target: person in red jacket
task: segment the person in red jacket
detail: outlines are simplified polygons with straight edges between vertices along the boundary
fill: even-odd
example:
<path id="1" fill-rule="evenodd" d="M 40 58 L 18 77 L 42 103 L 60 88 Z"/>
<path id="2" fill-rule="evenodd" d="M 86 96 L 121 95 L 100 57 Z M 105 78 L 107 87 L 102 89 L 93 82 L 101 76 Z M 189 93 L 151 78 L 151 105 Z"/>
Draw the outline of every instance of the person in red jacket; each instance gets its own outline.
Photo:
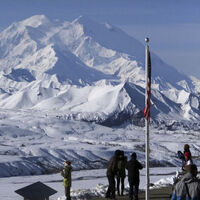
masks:
<path id="1" fill-rule="evenodd" d="M 187 144 L 185 144 L 184 147 L 184 151 L 185 165 L 189 165 L 194 163 L 192 161 L 192 156 L 190 150 L 190 146 Z"/>

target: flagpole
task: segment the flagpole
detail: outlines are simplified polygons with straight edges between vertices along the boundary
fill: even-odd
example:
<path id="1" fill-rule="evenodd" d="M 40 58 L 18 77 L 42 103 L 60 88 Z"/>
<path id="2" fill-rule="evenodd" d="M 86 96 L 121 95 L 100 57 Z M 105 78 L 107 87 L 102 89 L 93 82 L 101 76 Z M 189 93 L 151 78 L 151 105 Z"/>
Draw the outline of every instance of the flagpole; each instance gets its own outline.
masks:
<path id="1" fill-rule="evenodd" d="M 146 131 L 145 140 L 146 144 L 145 146 L 146 162 L 146 188 L 145 199 L 148 200 L 149 200 L 149 121 L 146 117 L 145 120 L 145 125 Z M 146 45 L 145 46 L 145 69 L 146 75 L 145 73 L 146 78 L 146 82 L 145 99 L 145 104 L 146 106 L 148 95 L 147 96 L 148 85 L 148 67 L 149 63 L 148 63 L 149 61 L 148 56 L 149 50 L 148 41 L 149 43 L 149 38 L 145 38 Z"/>

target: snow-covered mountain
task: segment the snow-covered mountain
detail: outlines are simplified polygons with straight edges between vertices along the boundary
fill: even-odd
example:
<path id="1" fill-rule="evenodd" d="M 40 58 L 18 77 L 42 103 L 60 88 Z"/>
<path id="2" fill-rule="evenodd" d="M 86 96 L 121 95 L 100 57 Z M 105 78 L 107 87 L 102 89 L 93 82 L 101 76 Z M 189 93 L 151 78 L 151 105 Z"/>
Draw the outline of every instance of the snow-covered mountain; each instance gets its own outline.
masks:
<path id="1" fill-rule="evenodd" d="M 106 160 L 112 155 L 114 150 L 121 149 L 130 155 L 132 151 L 137 152 L 139 159 L 144 160 L 144 130 L 140 127 L 135 127 L 135 125 L 143 126 L 144 122 L 143 114 L 144 102 L 144 45 L 118 28 L 108 24 L 99 24 L 82 16 L 71 22 L 50 21 L 44 15 L 37 15 L 20 22 L 16 22 L 0 33 L 0 164 L 0 176 L 37 174 L 53 172 L 62 166 L 62 162 L 66 159 L 71 159 L 74 169 L 105 167 Z M 176 152 L 185 142 L 190 143 L 182 135 L 189 135 L 193 154 L 199 155 L 198 132 L 186 132 L 188 128 L 199 130 L 200 108 L 200 83 L 198 79 L 184 75 L 165 63 L 151 51 L 152 65 L 152 99 L 151 116 L 154 127 L 158 125 L 159 129 L 154 129 L 151 135 L 151 166 L 177 166 L 182 162 L 176 158 Z M 181 131 L 173 132 L 177 127 L 182 127 Z"/>
<path id="2" fill-rule="evenodd" d="M 122 124 L 126 121 L 131 119 L 136 124 L 141 125 L 143 120 L 142 111 L 144 107 L 144 87 L 145 83 L 144 76 L 144 45 L 118 28 L 106 23 L 104 24 L 99 24 L 85 17 L 80 17 L 72 22 L 66 22 L 50 21 L 43 15 L 37 15 L 20 22 L 16 22 L 0 33 L 0 107 L 6 109 L 33 109 L 57 113 L 68 118 L 72 118 L 98 122 L 103 124 L 110 125 Z M 172 67 L 163 62 L 160 58 L 151 52 L 152 58 L 152 119 L 156 121 L 178 121 L 182 120 L 189 121 L 198 121 L 200 113 L 199 111 L 198 80 L 191 79 L 177 71 Z"/>
<path id="3" fill-rule="evenodd" d="M 17 23 L 14 23 L 0 34 L 1 95 L 0 107 L 8 109 L 25 109 L 29 108 L 34 109 L 62 112 L 69 116 L 86 120 L 104 122 L 114 116 L 121 123 L 129 118 L 133 118 L 143 110 L 144 89 L 144 47 L 141 43 L 114 26 L 107 24 L 99 24 L 84 17 L 80 17 L 72 22 L 66 22 L 62 23 L 49 21 L 44 15 L 38 15 Z M 199 119 L 199 99 L 195 92 L 195 87 L 191 79 L 179 73 L 173 68 L 169 66 L 152 53 L 152 62 L 153 78 L 152 118 L 177 116 L 177 119 Z M 120 117 L 121 115 L 127 118 Z"/>

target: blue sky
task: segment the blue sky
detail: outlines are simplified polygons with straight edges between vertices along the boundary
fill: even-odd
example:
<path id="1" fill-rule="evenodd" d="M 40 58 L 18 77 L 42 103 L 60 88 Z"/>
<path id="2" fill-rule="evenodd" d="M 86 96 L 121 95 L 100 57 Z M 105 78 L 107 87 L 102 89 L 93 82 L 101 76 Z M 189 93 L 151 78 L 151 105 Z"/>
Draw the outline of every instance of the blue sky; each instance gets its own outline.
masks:
<path id="1" fill-rule="evenodd" d="M 150 47 L 152 51 L 161 57 L 164 61 L 173 66 L 183 73 L 190 75 L 194 75 L 200 79 L 200 0 L 0 0 L 0 30 L 2 30 L 8 26 L 13 22 L 22 20 L 36 14 L 44 14 L 51 19 L 57 19 L 70 21 L 81 15 L 86 16 L 101 23 L 108 22 L 123 29 L 130 35 L 144 43 L 144 39 L 147 35 L 150 39 Z"/>

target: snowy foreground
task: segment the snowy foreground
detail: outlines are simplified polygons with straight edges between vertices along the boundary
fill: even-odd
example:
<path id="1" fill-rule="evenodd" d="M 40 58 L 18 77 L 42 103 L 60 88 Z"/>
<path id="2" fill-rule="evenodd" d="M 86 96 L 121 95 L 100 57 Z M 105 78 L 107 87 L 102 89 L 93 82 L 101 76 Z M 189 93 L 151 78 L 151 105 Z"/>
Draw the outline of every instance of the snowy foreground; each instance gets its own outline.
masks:
<path id="1" fill-rule="evenodd" d="M 70 120 L 61 117 L 57 117 L 54 113 L 37 112 L 32 110 L 23 111 L 17 110 L 0 110 L 0 199 L 9 200 L 14 199 L 18 200 L 23 199 L 13 191 L 33 183 L 39 181 L 43 182 L 59 192 L 51 197 L 52 200 L 63 200 L 64 189 L 62 185 L 62 178 L 59 173 L 54 173 L 62 169 L 64 160 L 68 159 L 72 161 L 72 166 L 75 171 L 73 173 L 73 180 L 72 195 L 78 199 L 90 199 L 94 195 L 104 195 L 106 190 L 107 180 L 105 176 L 105 170 L 99 170 L 106 167 L 108 160 L 113 154 L 116 149 L 124 150 L 125 154 L 130 158 L 130 154 L 134 151 L 138 154 L 138 160 L 144 164 L 145 158 L 145 133 L 144 128 L 130 125 L 125 125 L 122 127 L 116 127 L 110 128 L 92 123 Z M 182 150 L 185 143 L 190 143 L 192 155 L 198 156 L 200 147 L 199 140 L 199 132 L 181 130 L 176 132 L 155 129 L 151 126 L 150 143 L 150 164 L 155 167 L 151 169 L 151 183 L 161 180 L 158 184 L 171 184 L 173 181 L 173 176 L 181 163 L 176 154 L 177 150 Z M 145 182 L 144 171 L 141 172 L 141 188 L 144 188 Z M 196 158 L 195 162 L 199 167 L 199 162 Z M 52 175 L 41 175 L 49 173 Z M 162 168 L 154 168 L 158 166 Z M 164 180 L 166 178 L 170 179 Z"/>
<path id="2" fill-rule="evenodd" d="M 77 170 L 84 169 L 96 169 L 105 168 L 109 159 L 113 154 L 116 149 L 124 150 L 125 154 L 129 157 L 132 152 L 136 152 L 140 161 L 144 164 L 145 158 L 145 133 L 144 128 L 130 125 L 122 127 L 116 127 L 110 128 L 92 123 L 69 120 L 62 118 L 58 118 L 54 113 L 46 113 L 31 111 L 0 110 L 0 177 L 48 174 L 56 173 L 62 169 L 64 160 L 71 160 L 73 169 Z M 183 150 L 184 143 L 189 143 L 191 147 L 192 156 L 199 156 L 200 152 L 199 136 L 199 132 L 180 130 L 176 132 L 171 131 L 154 129 L 151 126 L 150 135 L 150 165 L 154 167 L 170 167 L 180 166 L 181 162 L 176 155 L 177 150 Z M 197 159 L 196 164 L 200 164 Z"/>
<path id="3" fill-rule="evenodd" d="M 54 174 L 50 175 L 30 176 L 24 176 L 5 178 L 0 178 L 0 199 L 9 200 L 21 200 L 22 198 L 13 191 L 38 181 L 40 181 L 58 191 L 55 195 L 51 196 L 50 200 L 65 200 L 64 193 L 64 189 L 62 183 L 62 177 L 58 174 Z M 105 192 L 107 188 L 106 169 L 100 169 L 98 170 L 89 170 L 73 171 L 72 176 L 73 177 L 72 184 L 72 195 L 73 199 L 90 199 L 94 196 L 101 196 L 105 195 Z M 176 170 L 180 169 L 177 167 L 170 167 L 166 168 L 150 168 L 150 182 L 155 184 L 155 187 L 159 187 L 169 185 L 171 185 L 175 176 Z M 145 189 L 145 169 L 143 169 L 141 173 L 141 178 L 140 189 Z M 126 177 L 126 188 L 128 192 L 128 183 Z"/>

